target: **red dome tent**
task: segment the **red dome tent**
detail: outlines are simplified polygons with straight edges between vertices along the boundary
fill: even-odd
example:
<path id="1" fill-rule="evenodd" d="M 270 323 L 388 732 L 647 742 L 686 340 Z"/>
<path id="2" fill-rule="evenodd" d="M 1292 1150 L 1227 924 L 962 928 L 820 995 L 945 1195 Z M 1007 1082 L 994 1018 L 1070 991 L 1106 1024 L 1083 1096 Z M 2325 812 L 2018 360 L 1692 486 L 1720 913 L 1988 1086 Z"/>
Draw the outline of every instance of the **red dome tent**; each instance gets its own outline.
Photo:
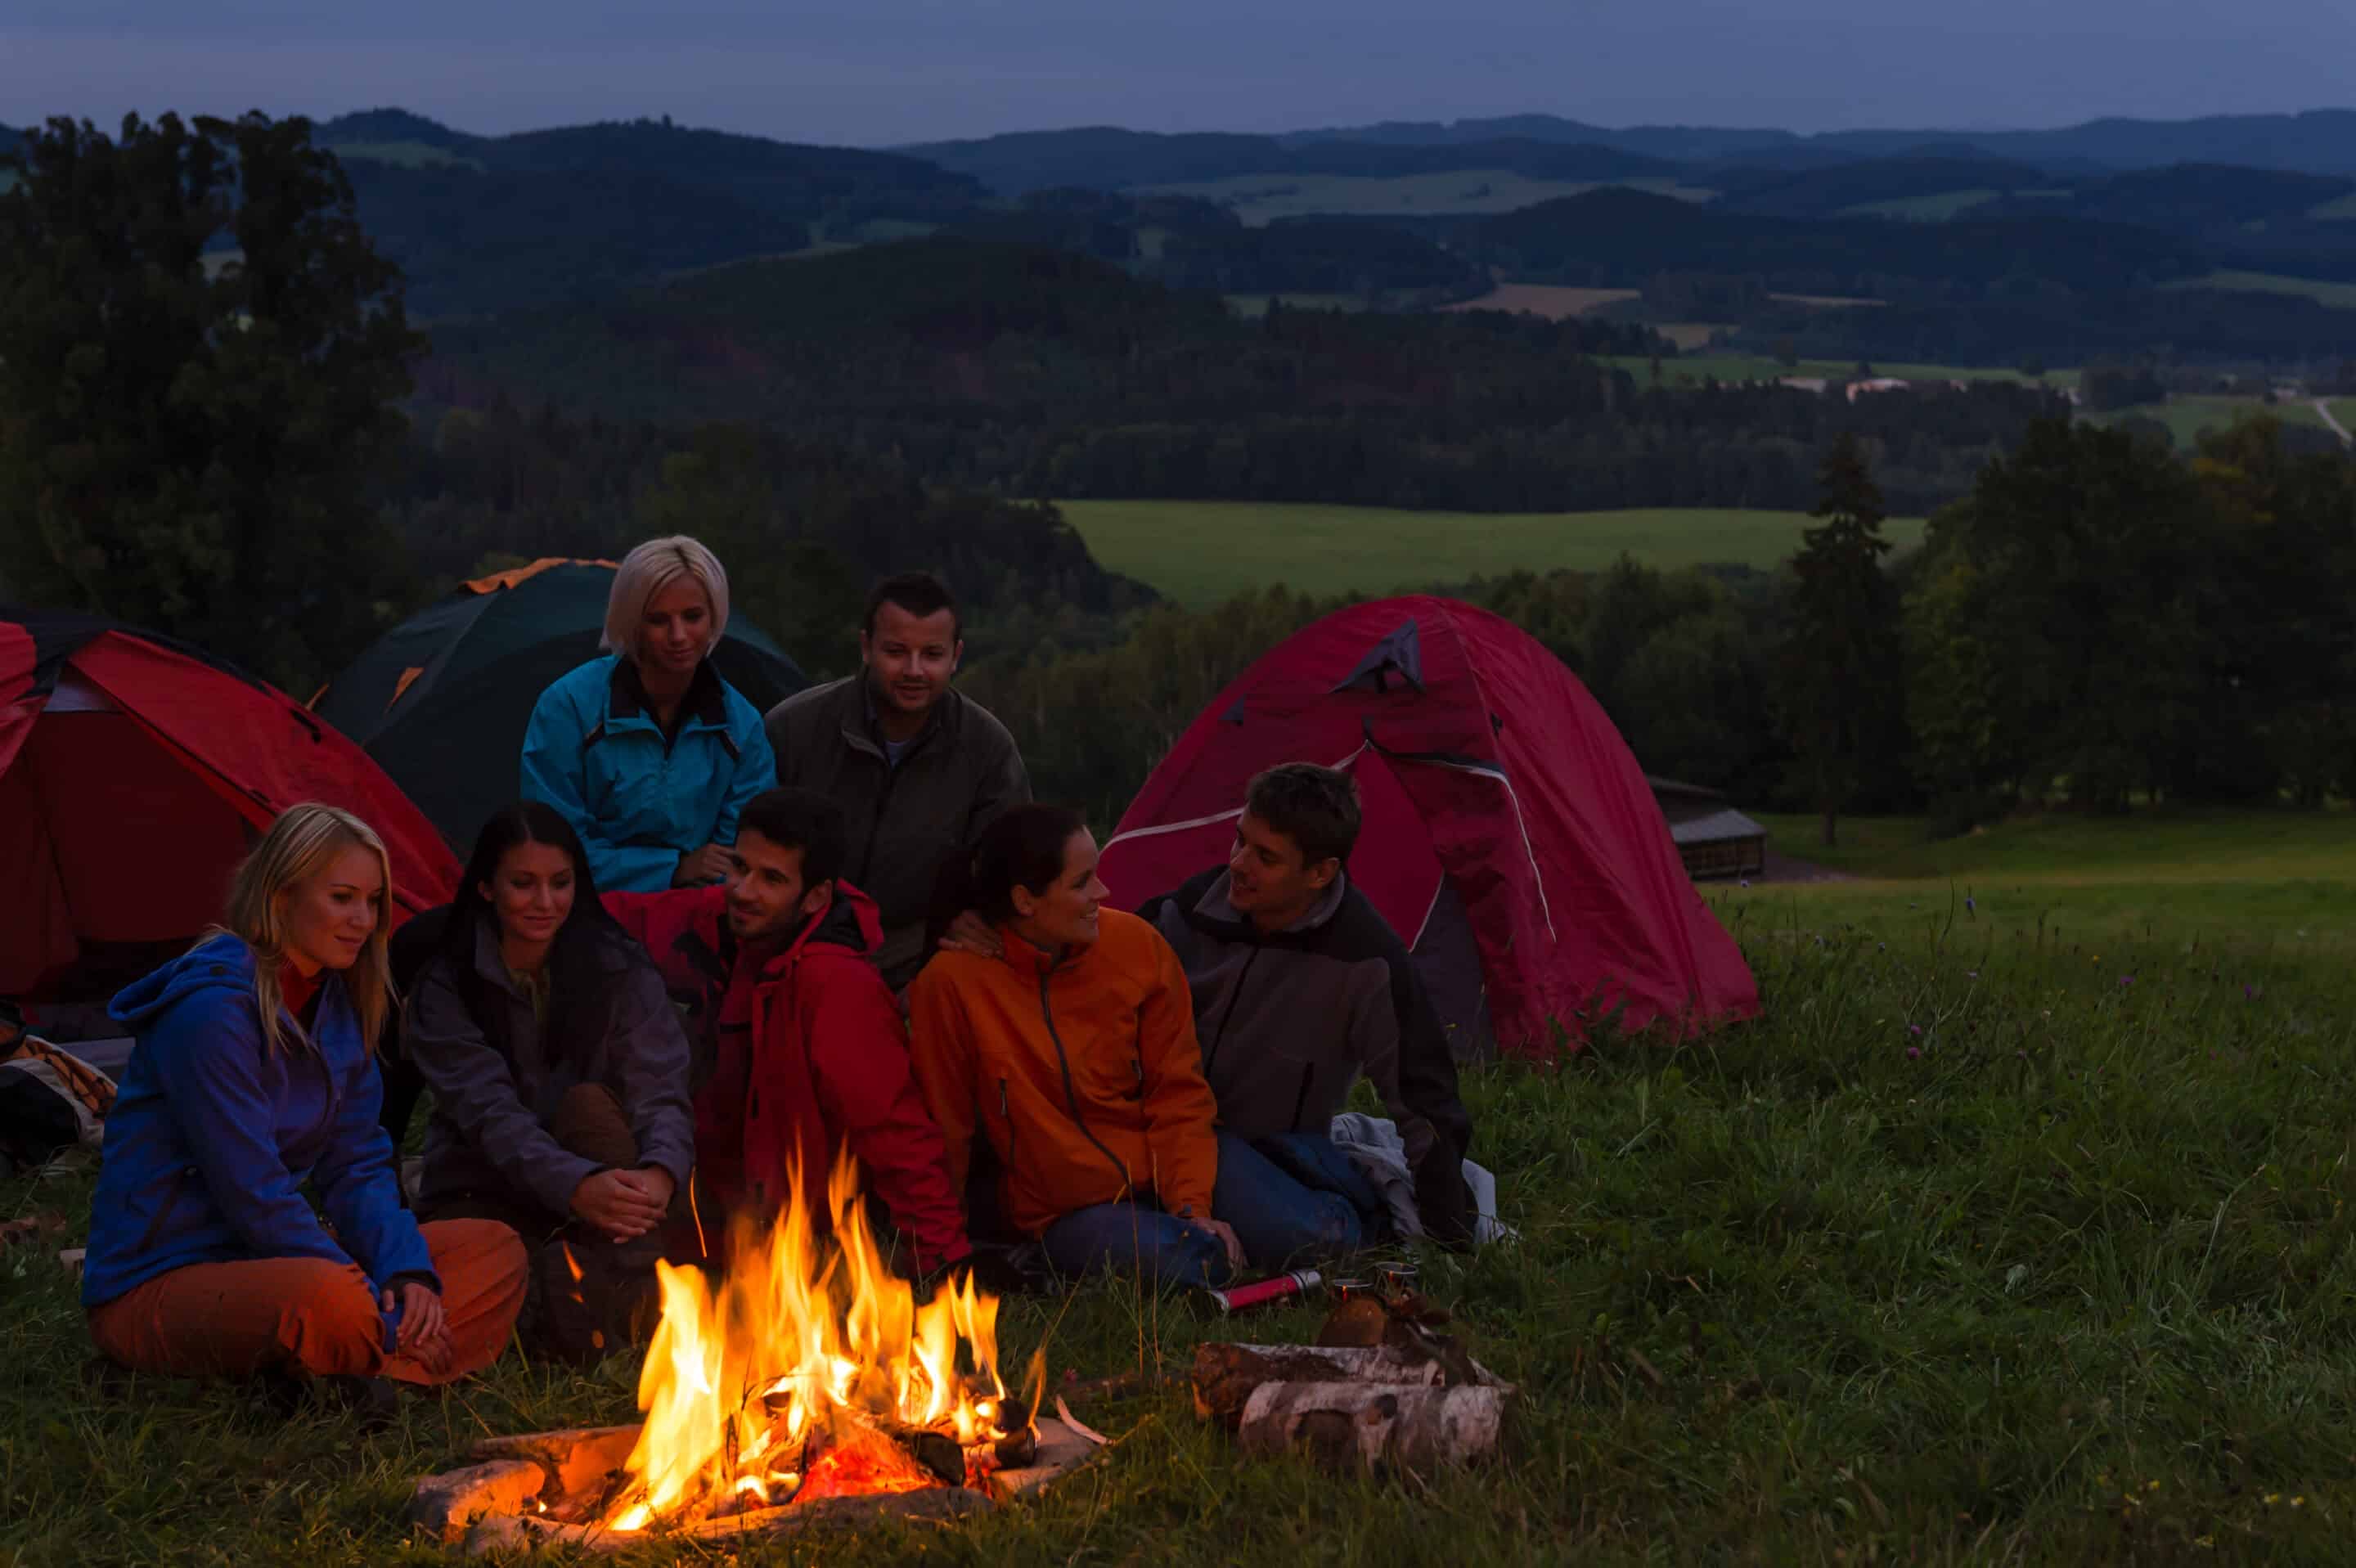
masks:
<path id="1" fill-rule="evenodd" d="M 1277 763 L 1305 761 L 1349 768 L 1361 790 L 1365 823 L 1349 873 L 1408 944 L 1463 1055 L 1496 1041 L 1525 1055 L 1548 1052 L 1557 1023 L 1578 1040 L 1577 1013 L 1618 1008 L 1627 1028 L 1665 1019 L 1689 1031 L 1757 1012 L 1756 986 L 1740 952 L 1690 883 L 1644 773 L 1601 709 L 1558 658 L 1506 621 L 1456 601 L 1421 595 L 1364 604 L 1331 615 L 1288 639 L 1221 693 L 1153 773 L 1105 850 L 1102 874 L 1118 902 L 1131 908 L 1225 859 L 1249 778 Z"/>
<path id="2" fill-rule="evenodd" d="M 61 983 L 108 984 L 220 920 L 232 868 L 278 811 L 311 799 L 349 809 L 377 830 L 390 853 L 395 920 L 450 897 L 460 869 L 440 836 L 361 750 L 283 694 L 182 645 L 89 615 L 0 607 L 0 994 L 33 995 Z"/>

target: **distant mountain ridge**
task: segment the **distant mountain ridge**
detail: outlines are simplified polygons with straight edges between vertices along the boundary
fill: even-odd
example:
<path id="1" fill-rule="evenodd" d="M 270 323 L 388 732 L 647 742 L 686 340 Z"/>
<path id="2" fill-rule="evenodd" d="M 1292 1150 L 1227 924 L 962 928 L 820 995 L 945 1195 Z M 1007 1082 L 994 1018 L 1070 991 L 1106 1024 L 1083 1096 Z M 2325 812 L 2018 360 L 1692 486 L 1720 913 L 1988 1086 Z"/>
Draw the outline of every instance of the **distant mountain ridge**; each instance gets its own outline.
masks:
<path id="1" fill-rule="evenodd" d="M 1674 178 L 1680 171 L 1674 163 L 1626 150 L 1503 134 L 1475 142 L 1423 145 L 1333 141 L 1295 144 L 1278 137 L 1215 133 L 1162 134 L 1106 126 L 1010 133 L 974 141 L 917 144 L 894 150 L 978 179 L 1008 197 L 1063 187 L 1119 189 L 1254 176 L 1310 175 L 1381 178 L 1473 169 L 1510 172 L 1534 179 L 1584 181 Z"/>
<path id="2" fill-rule="evenodd" d="M 1780 156 L 1880 157 L 1937 144 L 2062 169 L 2078 165 L 2121 169 L 2192 162 L 2324 174 L 2356 174 L 2356 109 L 2322 109 L 2292 113 L 2208 116 L 2180 122 L 2111 117 L 2050 130 L 1973 131 L 1891 129 L 1803 133 L 1772 129 L 1665 126 L 1604 127 L 1554 115 L 1532 114 L 1449 122 L 1385 122 L 1368 125 L 1306 130 L 1280 138 L 1289 144 L 1304 146 L 1334 142 L 1408 146 L 1459 145 L 1505 137 L 1615 148 L 1643 155 L 1681 161 L 1772 161 Z"/>

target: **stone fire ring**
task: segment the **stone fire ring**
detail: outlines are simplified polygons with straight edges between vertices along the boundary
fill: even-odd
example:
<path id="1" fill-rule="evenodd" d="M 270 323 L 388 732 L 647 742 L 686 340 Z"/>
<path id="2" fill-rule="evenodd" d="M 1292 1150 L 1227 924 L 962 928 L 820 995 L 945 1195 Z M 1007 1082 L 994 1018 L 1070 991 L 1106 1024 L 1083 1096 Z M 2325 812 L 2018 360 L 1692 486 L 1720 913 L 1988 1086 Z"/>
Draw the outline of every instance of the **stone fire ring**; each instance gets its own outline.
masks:
<path id="1" fill-rule="evenodd" d="M 1051 1417 L 1037 1422 L 1038 1456 L 1031 1467 L 991 1472 L 987 1492 L 962 1487 L 837 1498 L 709 1520 L 668 1531 L 659 1529 L 625 1533 L 548 1518 L 568 1500 L 602 1492 L 611 1473 L 625 1464 L 641 1430 L 637 1424 L 486 1438 L 473 1447 L 470 1465 L 420 1480 L 405 1513 L 417 1532 L 471 1554 L 562 1544 L 594 1551 L 618 1551 L 651 1539 L 720 1544 L 748 1538 L 766 1540 L 828 1526 L 855 1527 L 884 1519 L 954 1520 L 1036 1492 L 1094 1454 L 1096 1446 Z"/>

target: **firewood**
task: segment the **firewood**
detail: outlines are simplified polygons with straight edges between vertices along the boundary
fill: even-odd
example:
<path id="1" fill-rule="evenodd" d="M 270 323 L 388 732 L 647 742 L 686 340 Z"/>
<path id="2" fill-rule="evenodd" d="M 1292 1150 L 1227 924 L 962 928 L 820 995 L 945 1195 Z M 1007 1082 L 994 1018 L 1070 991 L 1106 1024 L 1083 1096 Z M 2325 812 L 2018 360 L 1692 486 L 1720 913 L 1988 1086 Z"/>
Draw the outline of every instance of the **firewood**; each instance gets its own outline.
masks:
<path id="1" fill-rule="evenodd" d="M 1452 1381 L 1451 1369 L 1430 1356 L 1388 1345 L 1365 1348 L 1236 1345 L 1213 1343 L 1197 1346 L 1191 1379 L 1197 1415 L 1233 1430 L 1255 1391 L 1264 1384 L 1342 1382 L 1390 1387 L 1438 1386 Z M 1494 1385 L 1499 1381 L 1468 1356 L 1462 1362 L 1478 1384 Z"/>
<path id="2" fill-rule="evenodd" d="M 476 1520 L 487 1515 L 520 1513 L 538 1498 L 548 1478 L 539 1464 L 524 1458 L 501 1458 L 423 1478 L 417 1483 L 404 1513 L 408 1521 L 417 1531 L 444 1545 L 457 1544 Z"/>
<path id="3" fill-rule="evenodd" d="M 1244 1451 L 1263 1456 L 1298 1451 L 1331 1469 L 1429 1476 L 1445 1467 L 1470 1465 L 1495 1453 L 1515 1392 L 1499 1386 L 1411 1387 L 1351 1382 L 1269 1382 L 1256 1389 L 1241 1413 L 1237 1435 Z"/>

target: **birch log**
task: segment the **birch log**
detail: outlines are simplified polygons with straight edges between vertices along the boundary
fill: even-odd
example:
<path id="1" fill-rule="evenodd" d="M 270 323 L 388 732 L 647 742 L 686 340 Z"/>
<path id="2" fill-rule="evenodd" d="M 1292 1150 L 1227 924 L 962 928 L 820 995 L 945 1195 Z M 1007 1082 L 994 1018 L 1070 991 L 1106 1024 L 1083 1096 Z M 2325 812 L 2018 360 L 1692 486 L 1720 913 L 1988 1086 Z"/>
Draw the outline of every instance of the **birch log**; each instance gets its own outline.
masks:
<path id="1" fill-rule="evenodd" d="M 1445 1467 L 1470 1465 L 1495 1453 L 1515 1391 L 1503 1386 L 1408 1386 L 1365 1382 L 1274 1382 L 1263 1383 L 1253 1392 L 1241 1412 L 1237 1435 L 1244 1450 L 1262 1456 L 1299 1451 L 1331 1469 L 1430 1475 Z"/>
<path id="2" fill-rule="evenodd" d="M 1198 1416 L 1234 1431 L 1254 1392 L 1263 1385 L 1290 1383 L 1350 1383 L 1386 1387 L 1438 1387 L 1449 1381 L 1446 1368 L 1437 1360 L 1391 1347 L 1349 1348 L 1212 1344 L 1197 1346 L 1190 1380 Z M 1494 1385 L 1499 1381 L 1478 1362 L 1467 1362 L 1482 1385 Z"/>

